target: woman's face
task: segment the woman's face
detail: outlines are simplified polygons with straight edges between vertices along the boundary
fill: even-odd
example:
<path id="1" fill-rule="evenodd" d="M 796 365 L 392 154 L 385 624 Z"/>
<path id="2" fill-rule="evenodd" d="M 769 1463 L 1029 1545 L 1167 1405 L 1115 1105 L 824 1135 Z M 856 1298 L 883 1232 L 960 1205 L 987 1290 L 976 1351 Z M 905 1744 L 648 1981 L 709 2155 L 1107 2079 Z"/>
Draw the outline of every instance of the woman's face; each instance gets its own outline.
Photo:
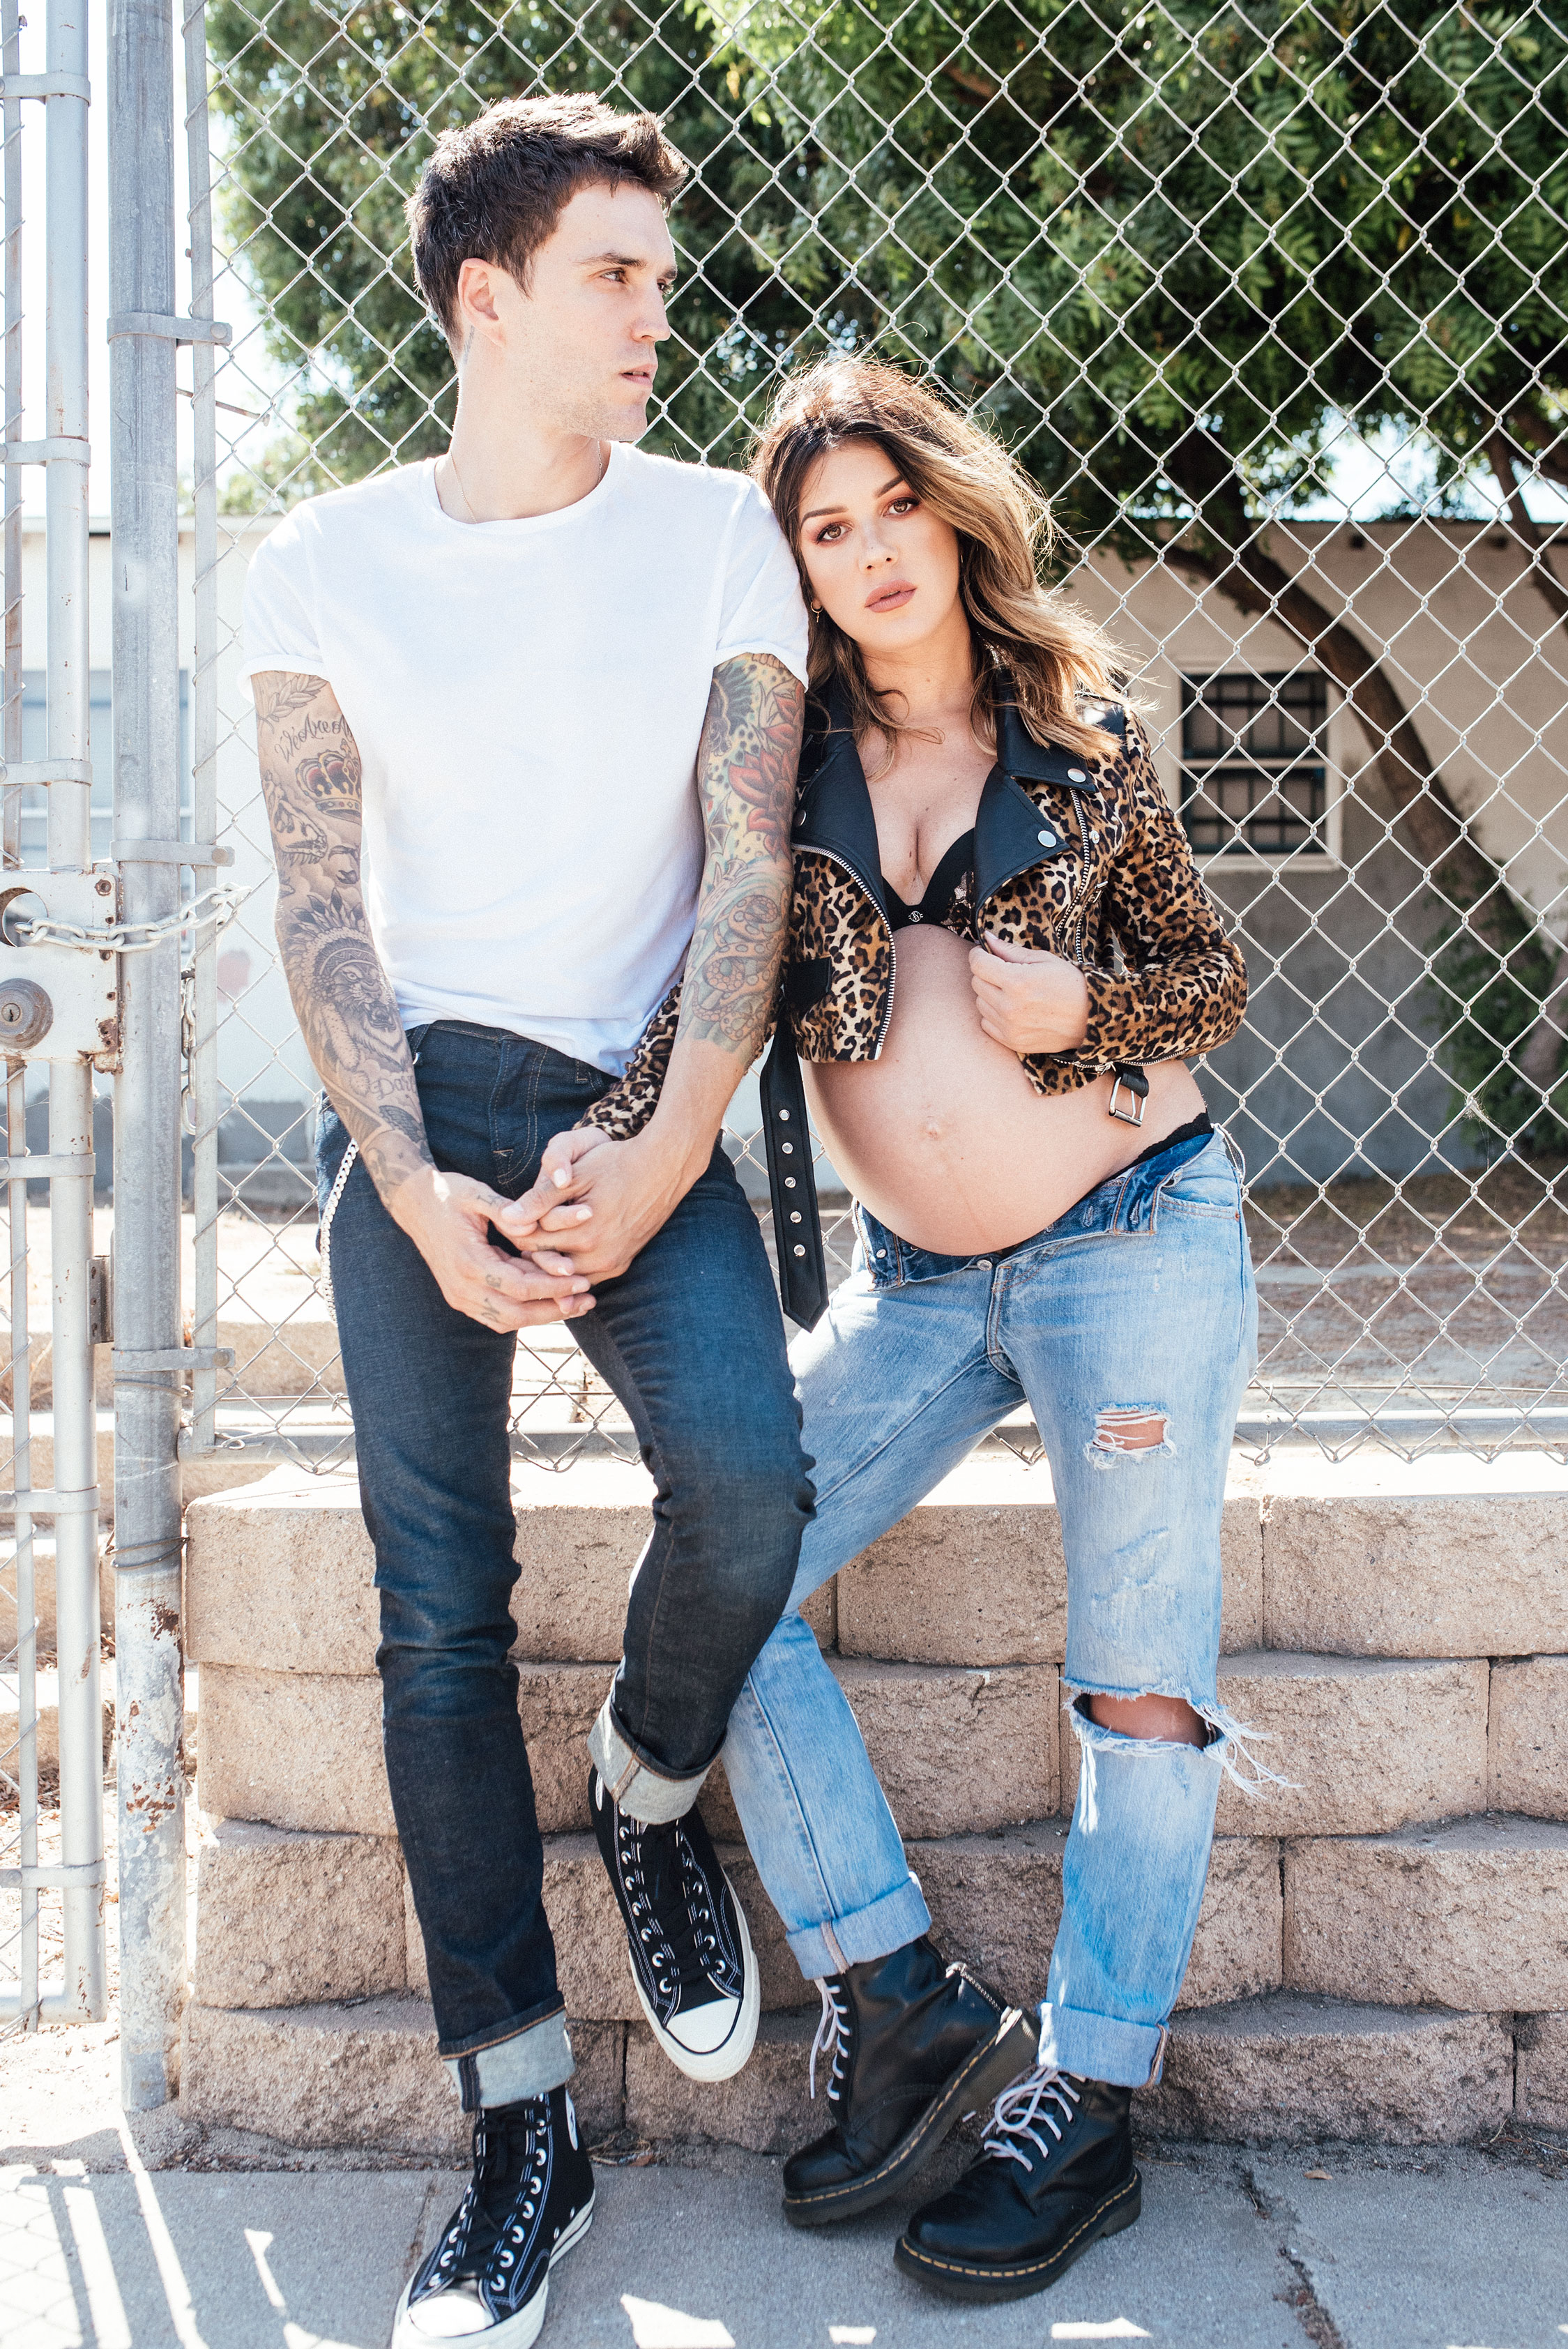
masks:
<path id="1" fill-rule="evenodd" d="M 959 604 L 959 542 L 954 528 L 923 505 L 879 443 L 856 440 L 822 457 L 808 476 L 801 502 L 800 554 L 813 597 L 841 630 L 871 657 L 908 652 L 952 621 Z"/>

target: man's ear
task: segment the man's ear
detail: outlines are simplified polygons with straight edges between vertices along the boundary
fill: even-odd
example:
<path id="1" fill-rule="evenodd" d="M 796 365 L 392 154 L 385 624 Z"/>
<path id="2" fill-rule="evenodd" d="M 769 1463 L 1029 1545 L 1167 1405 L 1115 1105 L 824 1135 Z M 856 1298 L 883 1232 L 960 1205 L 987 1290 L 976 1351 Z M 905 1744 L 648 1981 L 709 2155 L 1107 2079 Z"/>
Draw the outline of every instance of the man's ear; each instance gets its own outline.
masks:
<path id="1" fill-rule="evenodd" d="M 459 352 L 467 348 L 474 334 L 497 342 L 504 339 L 504 327 L 496 304 L 496 264 L 469 256 L 461 263 L 458 285 L 457 347 Z"/>

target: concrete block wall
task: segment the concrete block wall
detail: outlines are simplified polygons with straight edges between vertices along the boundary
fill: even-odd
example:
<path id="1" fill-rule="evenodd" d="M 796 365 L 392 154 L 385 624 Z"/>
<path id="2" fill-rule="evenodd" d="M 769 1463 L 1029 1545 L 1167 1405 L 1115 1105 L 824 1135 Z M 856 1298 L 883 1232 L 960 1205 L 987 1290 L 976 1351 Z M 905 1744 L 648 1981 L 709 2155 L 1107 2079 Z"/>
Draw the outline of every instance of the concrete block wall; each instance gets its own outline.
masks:
<path id="1" fill-rule="evenodd" d="M 1233 1471 L 1224 1517 L 1223 1702 L 1270 1741 L 1259 1753 L 1292 1784 L 1252 1799 L 1227 1781 L 1206 1897 L 1161 2086 L 1142 2101 L 1147 2118 L 1172 2136 L 1460 2141 L 1508 2118 L 1568 2127 L 1568 1477 L 1540 1460 L 1328 1463 L 1284 1453 L 1268 1468 Z M 193 1997 L 186 2016 L 182 2095 L 190 2115 L 304 2145 L 361 2144 L 438 2158 L 459 2154 L 468 2133 L 435 2060 L 421 1944 L 397 1849 L 380 1754 L 372 1561 L 352 1481 L 279 1475 L 191 1505 L 187 1632 L 200 1676 L 200 1847 Z M 1043 1993 L 1077 1776 L 1077 1747 L 1061 1709 L 1067 1578 L 1046 1472 L 978 1455 L 813 1601 L 813 1627 L 863 1727 L 949 1956 L 965 1958 L 1020 2004 Z M 709 2137 L 766 2151 L 795 2144 L 821 2123 L 806 2099 L 806 2056 L 818 2013 L 745 1850 L 720 1767 L 702 1800 L 748 1914 L 761 1968 L 764 2021 L 755 2056 L 738 2081 L 700 2088 L 673 2072 L 640 2020 L 616 1914 L 589 1833 L 584 1737 L 617 1656 L 627 1579 L 644 1541 L 647 1487 L 639 1473 L 605 1462 L 519 1479 L 516 1660 L 547 1857 L 545 1888 L 579 2065 L 575 2092 L 590 2132 Z"/>

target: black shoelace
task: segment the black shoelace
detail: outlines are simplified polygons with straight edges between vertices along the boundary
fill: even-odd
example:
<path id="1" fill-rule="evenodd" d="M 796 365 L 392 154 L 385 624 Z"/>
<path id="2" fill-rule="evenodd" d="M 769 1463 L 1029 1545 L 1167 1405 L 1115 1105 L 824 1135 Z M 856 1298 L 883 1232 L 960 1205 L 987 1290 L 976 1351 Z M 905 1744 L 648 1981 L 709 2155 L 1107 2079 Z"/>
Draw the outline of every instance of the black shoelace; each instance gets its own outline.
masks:
<path id="1" fill-rule="evenodd" d="M 474 2128 L 474 2170 L 463 2199 L 449 2227 L 427 2289 L 438 2291 L 459 2282 L 480 2282 L 494 2266 L 503 2280 L 517 2263 L 541 2205 L 548 2167 L 548 2097 L 537 2096 L 506 2107 L 481 2112 Z"/>
<path id="2" fill-rule="evenodd" d="M 717 1986 L 726 1975 L 708 1887 L 680 1821 L 651 1826 L 618 1812 L 616 1821 L 617 1848 L 634 1927 L 662 1997 L 674 1997 L 681 1985 L 707 1980 Z"/>

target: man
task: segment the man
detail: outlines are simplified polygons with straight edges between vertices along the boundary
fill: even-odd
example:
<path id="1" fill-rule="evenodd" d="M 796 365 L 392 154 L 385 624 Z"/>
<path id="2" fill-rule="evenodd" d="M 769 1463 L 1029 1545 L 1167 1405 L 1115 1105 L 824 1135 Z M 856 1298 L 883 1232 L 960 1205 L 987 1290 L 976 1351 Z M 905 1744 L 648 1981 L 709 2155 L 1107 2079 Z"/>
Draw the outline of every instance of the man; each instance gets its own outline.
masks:
<path id="1" fill-rule="evenodd" d="M 278 941 L 302 1029 L 327 1095 L 319 1149 L 324 1228 L 380 1599 L 385 1744 L 393 1802 L 428 1957 L 439 2049 L 476 2123 L 473 2183 L 398 2311 L 399 2344 L 482 2333 L 498 2349 L 524 2349 L 542 2322 L 550 2264 L 587 2229 L 593 2186 L 564 2085 L 571 2071 L 511 1648 L 514 1559 L 507 1416 L 517 1330 L 563 1319 L 627 1410 L 655 1485 L 653 1529 L 631 1592 L 623 1662 L 593 1735 L 594 1816 L 649 2020 L 672 2059 L 699 2079 L 738 2071 L 755 2035 L 758 1990 L 744 1920 L 692 1806 L 749 1668 L 786 1601 L 811 1498 L 777 1303 L 758 1228 L 717 1140 L 726 1104 L 764 1038 L 784 941 L 807 632 L 794 566 L 763 498 L 744 478 L 639 455 L 676 262 L 665 216 L 684 171 L 653 119 L 566 98 L 502 103 L 440 140 L 409 209 L 417 277 L 454 351 L 460 397 L 449 452 L 296 508 L 255 557 L 244 612 L 263 780 L 279 868 Z M 580 1123 L 685 971 L 679 1029 L 655 1113 L 634 1140 L 602 1143 L 593 1165 L 592 1246 L 570 1261 L 546 1241 L 588 1208 L 560 1206 L 542 1232 L 511 1216 L 552 1135 Z"/>

